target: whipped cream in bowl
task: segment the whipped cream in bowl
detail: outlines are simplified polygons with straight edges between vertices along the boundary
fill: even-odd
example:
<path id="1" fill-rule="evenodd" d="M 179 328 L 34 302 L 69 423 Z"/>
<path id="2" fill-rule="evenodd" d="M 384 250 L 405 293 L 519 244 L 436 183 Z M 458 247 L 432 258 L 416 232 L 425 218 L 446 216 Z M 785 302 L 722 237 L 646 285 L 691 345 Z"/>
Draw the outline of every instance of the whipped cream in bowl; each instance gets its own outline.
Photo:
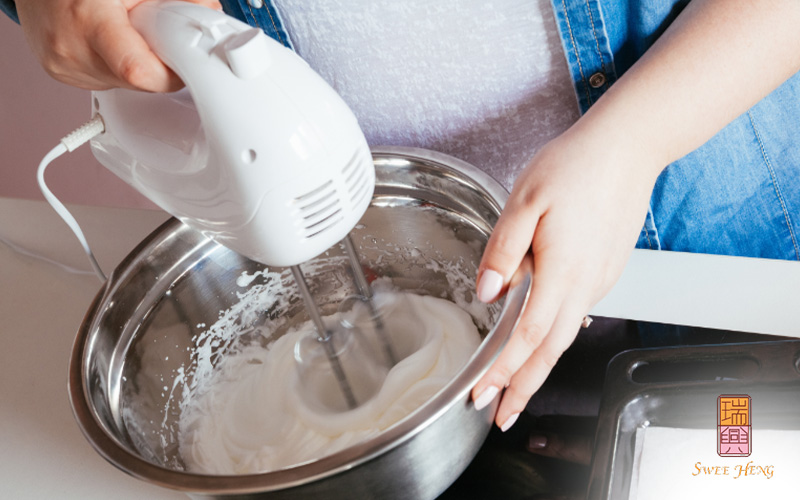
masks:
<path id="1" fill-rule="evenodd" d="M 306 399 L 295 365 L 293 350 L 298 338 L 309 333 L 313 326 L 310 322 L 304 323 L 265 347 L 255 342 L 223 358 L 205 385 L 187 394 L 180 420 L 179 449 L 188 471 L 208 474 L 249 474 L 272 471 L 313 461 L 369 439 L 394 425 L 420 407 L 447 384 L 466 363 L 480 343 L 480 335 L 470 316 L 452 302 L 440 298 L 403 293 L 388 293 L 379 298 L 395 308 L 384 314 L 384 323 L 393 345 L 398 347 L 402 359 L 389 373 L 382 387 L 376 395 L 353 410 L 335 413 Z M 335 393 L 339 390 L 332 376 L 321 390 Z"/>

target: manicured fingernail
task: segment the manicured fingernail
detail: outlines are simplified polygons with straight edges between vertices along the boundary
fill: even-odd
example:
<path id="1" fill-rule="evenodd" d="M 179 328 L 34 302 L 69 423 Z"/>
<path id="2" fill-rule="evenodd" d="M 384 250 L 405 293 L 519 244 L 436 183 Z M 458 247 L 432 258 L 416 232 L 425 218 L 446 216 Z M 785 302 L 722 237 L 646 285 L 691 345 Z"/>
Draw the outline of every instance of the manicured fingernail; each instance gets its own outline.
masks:
<path id="1" fill-rule="evenodd" d="M 474 402 L 474 406 L 476 410 L 480 411 L 487 406 L 492 402 L 499 392 L 498 388 L 493 386 L 489 386 L 484 390 Z"/>
<path id="2" fill-rule="evenodd" d="M 515 413 L 510 416 L 503 424 L 500 428 L 502 432 L 505 432 L 512 427 L 517 420 L 519 416 L 519 413 Z"/>
<path id="3" fill-rule="evenodd" d="M 484 271 L 481 276 L 478 284 L 477 291 L 478 299 L 485 303 L 489 302 L 495 299 L 501 291 L 504 281 L 503 276 L 495 271 L 489 269 Z"/>
<path id="4" fill-rule="evenodd" d="M 529 449 L 544 449 L 547 445 L 547 437 L 542 435 L 531 435 L 529 439 Z"/>

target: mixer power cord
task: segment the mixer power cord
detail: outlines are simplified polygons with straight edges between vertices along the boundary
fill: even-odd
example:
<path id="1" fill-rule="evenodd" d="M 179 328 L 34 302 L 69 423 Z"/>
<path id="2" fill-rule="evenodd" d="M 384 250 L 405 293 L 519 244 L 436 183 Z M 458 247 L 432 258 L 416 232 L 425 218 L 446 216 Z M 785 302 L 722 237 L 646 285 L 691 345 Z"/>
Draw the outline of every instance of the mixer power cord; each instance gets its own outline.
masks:
<path id="1" fill-rule="evenodd" d="M 45 170 L 51 162 L 65 153 L 73 151 L 93 138 L 105 132 L 105 126 L 101 116 L 97 113 L 91 120 L 63 138 L 56 147 L 46 154 L 40 163 L 37 172 L 37 178 L 38 184 L 46 200 L 70 228 L 78 239 L 91 264 L 94 271 L 101 282 L 106 282 L 106 277 L 99 265 L 78 223 L 69 211 L 47 186 L 44 178 Z"/>

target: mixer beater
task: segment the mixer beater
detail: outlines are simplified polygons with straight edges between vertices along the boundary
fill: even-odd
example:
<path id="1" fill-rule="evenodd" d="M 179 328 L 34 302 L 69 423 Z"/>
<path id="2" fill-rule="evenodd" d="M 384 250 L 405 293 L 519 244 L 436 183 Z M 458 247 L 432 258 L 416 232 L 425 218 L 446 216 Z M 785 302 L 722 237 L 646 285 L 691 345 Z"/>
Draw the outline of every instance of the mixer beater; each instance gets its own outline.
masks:
<path id="1" fill-rule="evenodd" d="M 368 400 L 379 390 L 389 370 L 398 362 L 381 315 L 375 303 L 372 289 L 362 269 L 359 256 L 351 239 L 348 234 L 342 241 L 359 295 L 351 298 L 366 304 L 369 316 L 374 326 L 374 339 L 366 338 L 354 322 L 337 321 L 326 325 L 308 286 L 299 264 L 290 267 L 314 327 L 314 332 L 298 341 L 295 351 L 301 382 L 309 393 L 330 410 L 354 409 Z M 340 404 L 340 400 L 328 391 L 329 374 L 333 375 L 346 404 L 346 408 Z M 370 348 L 370 340 L 378 341 L 381 353 Z"/>

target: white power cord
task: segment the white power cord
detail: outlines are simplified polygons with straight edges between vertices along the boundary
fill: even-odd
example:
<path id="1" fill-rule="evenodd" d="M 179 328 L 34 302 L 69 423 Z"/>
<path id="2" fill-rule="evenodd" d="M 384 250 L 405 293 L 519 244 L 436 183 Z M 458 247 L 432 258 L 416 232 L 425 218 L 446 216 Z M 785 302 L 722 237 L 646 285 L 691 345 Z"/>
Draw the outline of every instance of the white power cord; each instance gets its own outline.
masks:
<path id="1" fill-rule="evenodd" d="M 90 271 L 73 267 L 23 247 L 0 235 L 0 243 L 1 243 L 9 247 L 12 251 L 31 258 L 37 259 L 57 267 L 68 273 L 80 275 L 95 275 L 94 271 Z"/>
<path id="2" fill-rule="evenodd" d="M 44 174 L 47 167 L 51 162 L 66 152 L 71 152 L 98 135 L 104 132 L 105 128 L 101 115 L 96 114 L 91 120 L 62 139 L 58 145 L 45 155 L 38 167 L 37 178 L 40 189 L 48 202 L 59 215 L 68 225 L 80 242 L 96 274 L 101 282 L 106 282 L 106 277 L 96 260 L 82 231 L 76 220 L 68 210 L 49 189 L 45 183 Z"/>

